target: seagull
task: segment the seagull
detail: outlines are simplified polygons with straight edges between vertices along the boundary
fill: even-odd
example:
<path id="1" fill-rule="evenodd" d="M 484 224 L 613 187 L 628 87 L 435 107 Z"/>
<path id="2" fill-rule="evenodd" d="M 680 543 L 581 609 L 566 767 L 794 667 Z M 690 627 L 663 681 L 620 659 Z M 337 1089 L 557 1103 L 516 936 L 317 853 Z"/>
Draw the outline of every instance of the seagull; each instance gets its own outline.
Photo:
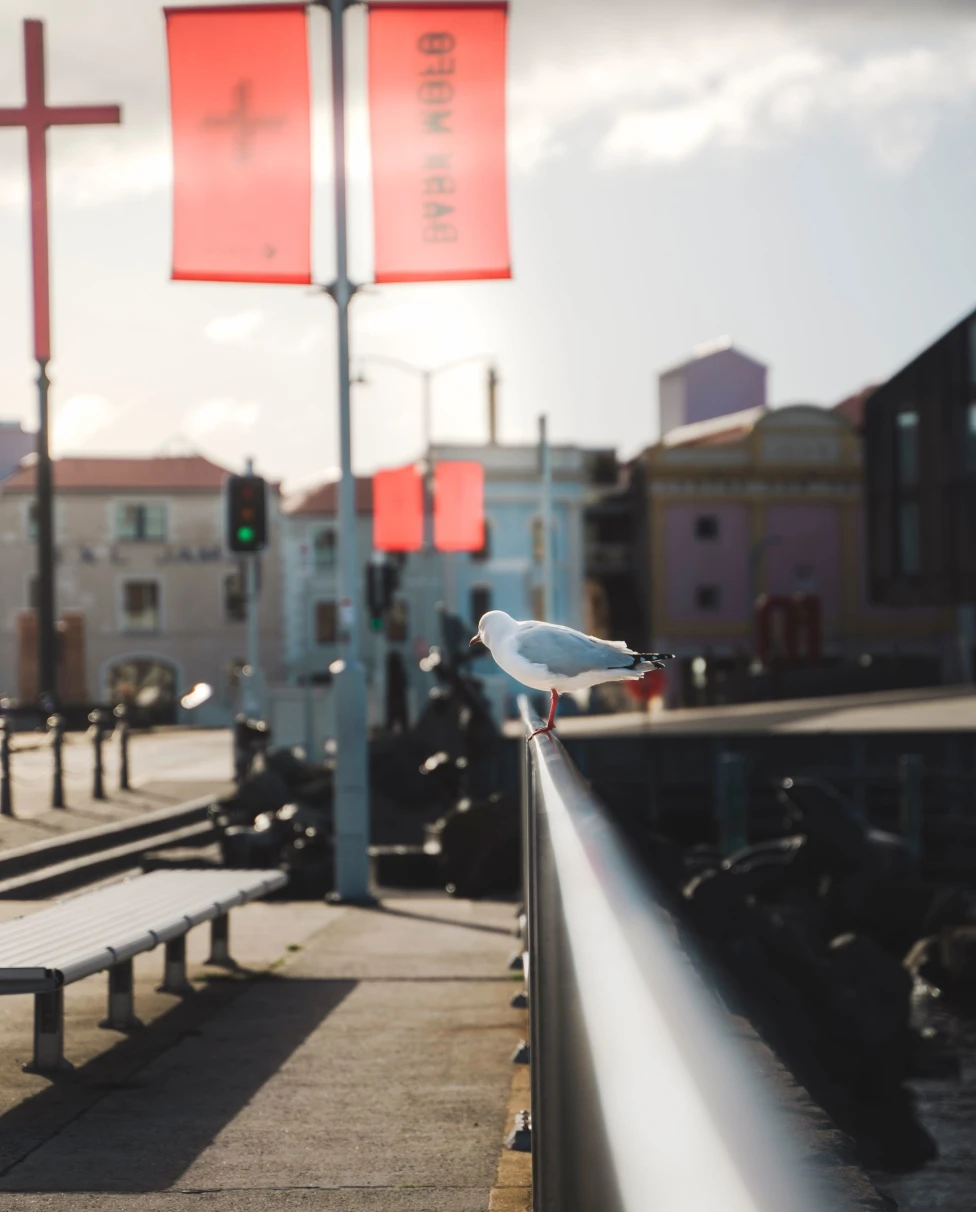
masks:
<path id="1" fill-rule="evenodd" d="M 518 621 L 503 611 L 493 609 L 482 616 L 469 646 L 484 645 L 502 670 L 523 684 L 538 690 L 549 690 L 552 697 L 547 724 L 531 733 L 529 739 L 541 733 L 548 734 L 553 730 L 559 694 L 617 680 L 639 680 L 647 671 L 664 668 L 663 661 L 673 658 L 673 654 L 635 652 L 622 641 L 609 641 L 590 636 L 565 626 L 532 620 Z"/>

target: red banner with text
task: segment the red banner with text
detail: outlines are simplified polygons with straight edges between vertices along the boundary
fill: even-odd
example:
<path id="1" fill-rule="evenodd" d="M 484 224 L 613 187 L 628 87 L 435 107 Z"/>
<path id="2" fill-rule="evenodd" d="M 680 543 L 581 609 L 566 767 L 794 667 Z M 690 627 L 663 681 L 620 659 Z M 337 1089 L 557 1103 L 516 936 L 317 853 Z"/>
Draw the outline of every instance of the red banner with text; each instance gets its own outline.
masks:
<path id="1" fill-rule="evenodd" d="M 173 279 L 307 284 L 311 279 L 310 247 L 311 211 L 310 97 L 305 6 L 301 5 L 254 5 L 213 8 L 166 9 L 174 165 Z"/>
<path id="2" fill-rule="evenodd" d="M 484 500 L 484 468 L 481 463 L 470 461 L 445 461 L 436 464 L 434 475 L 434 546 L 438 551 L 473 552 L 481 551 L 485 544 Z"/>
<path id="3" fill-rule="evenodd" d="M 510 278 L 505 146 L 505 83 L 507 4 L 494 2 L 407 4 L 378 1 L 369 5 L 369 104 L 372 154 L 375 274 L 376 282 L 394 282 Z"/>
<path id="4" fill-rule="evenodd" d="M 373 545 L 376 550 L 387 552 L 406 552 L 419 550 L 423 543 L 423 490 L 421 477 L 415 465 L 376 472 L 373 477 Z"/>

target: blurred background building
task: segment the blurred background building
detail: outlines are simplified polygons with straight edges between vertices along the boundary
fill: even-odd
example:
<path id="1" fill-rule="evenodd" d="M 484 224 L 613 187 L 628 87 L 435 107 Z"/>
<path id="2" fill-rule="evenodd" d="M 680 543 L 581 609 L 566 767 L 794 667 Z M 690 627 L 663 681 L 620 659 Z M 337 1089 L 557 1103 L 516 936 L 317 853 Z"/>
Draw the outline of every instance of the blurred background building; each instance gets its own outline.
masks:
<path id="1" fill-rule="evenodd" d="M 213 686 L 213 699 L 194 713 L 194 723 L 228 724 L 236 705 L 236 678 L 245 656 L 245 608 L 241 570 L 224 549 L 223 485 L 227 471 L 201 456 L 136 458 L 63 458 L 54 463 L 60 686 L 65 706 L 129 698 L 162 723 L 179 719 L 178 698 L 199 681 Z M 6 480 L 0 490 L 0 540 L 4 572 L 0 580 L 0 693 L 30 703 L 37 695 L 35 492 L 34 469 L 28 462 Z M 271 542 L 262 559 L 264 591 L 260 606 L 261 659 L 270 680 L 281 679 L 280 592 L 277 491 L 271 491 L 269 505 Z"/>

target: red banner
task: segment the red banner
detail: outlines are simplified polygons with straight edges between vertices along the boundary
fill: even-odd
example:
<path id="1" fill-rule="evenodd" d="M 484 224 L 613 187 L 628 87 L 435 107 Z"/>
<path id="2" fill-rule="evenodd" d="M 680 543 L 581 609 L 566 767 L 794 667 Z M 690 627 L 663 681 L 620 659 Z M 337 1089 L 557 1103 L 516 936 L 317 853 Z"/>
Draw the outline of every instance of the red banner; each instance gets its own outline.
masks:
<path id="1" fill-rule="evenodd" d="M 311 183 L 310 102 L 305 8 L 301 5 L 252 5 L 215 8 L 167 9 L 174 173 L 173 279 L 307 284 L 311 279 L 310 248 Z"/>
<path id="2" fill-rule="evenodd" d="M 434 546 L 441 551 L 479 552 L 484 546 L 484 468 L 479 462 L 443 462 L 436 464 L 434 478 Z"/>
<path id="3" fill-rule="evenodd" d="M 423 543 L 423 498 L 421 477 L 414 466 L 382 471 L 373 474 L 373 545 L 376 550 L 390 552 L 419 550 Z"/>
<path id="4" fill-rule="evenodd" d="M 372 156 L 375 263 L 376 282 L 510 278 L 506 186 L 505 137 L 505 67 L 507 4 L 501 3 L 392 3 L 379 0 L 369 5 L 369 98 Z"/>

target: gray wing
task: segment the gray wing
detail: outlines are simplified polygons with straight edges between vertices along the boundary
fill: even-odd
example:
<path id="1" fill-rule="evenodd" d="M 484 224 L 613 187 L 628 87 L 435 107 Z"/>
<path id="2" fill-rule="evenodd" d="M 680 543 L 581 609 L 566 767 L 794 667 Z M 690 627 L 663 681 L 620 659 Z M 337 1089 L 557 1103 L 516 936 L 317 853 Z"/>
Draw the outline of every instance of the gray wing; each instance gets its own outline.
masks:
<path id="1" fill-rule="evenodd" d="M 548 624 L 533 622 L 520 628 L 513 640 L 518 653 L 527 661 L 547 667 L 555 675 L 572 678 L 593 670 L 629 668 L 634 664 L 634 654 L 609 643 L 570 629 Z"/>

